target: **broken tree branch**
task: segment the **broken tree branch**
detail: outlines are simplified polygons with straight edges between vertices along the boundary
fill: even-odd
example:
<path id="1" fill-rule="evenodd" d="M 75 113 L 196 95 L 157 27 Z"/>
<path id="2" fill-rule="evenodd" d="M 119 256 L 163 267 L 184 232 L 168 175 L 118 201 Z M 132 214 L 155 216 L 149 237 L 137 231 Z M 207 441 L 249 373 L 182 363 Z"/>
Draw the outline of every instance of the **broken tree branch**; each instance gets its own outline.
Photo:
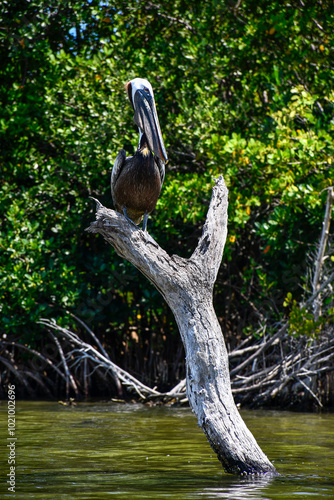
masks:
<path id="1" fill-rule="evenodd" d="M 321 236 L 319 244 L 314 273 L 312 285 L 312 290 L 314 296 L 320 287 L 319 283 L 322 269 L 324 261 L 329 232 L 334 195 L 333 187 L 329 187 L 327 197 L 326 207 Z M 318 319 L 320 312 L 320 302 L 318 295 L 314 301 L 313 308 L 315 319 Z"/>
<path id="2" fill-rule="evenodd" d="M 130 374 L 115 364 L 107 357 L 92 346 L 82 340 L 74 333 L 52 321 L 47 319 L 42 319 L 38 322 L 66 338 L 72 344 L 78 347 L 76 354 L 77 354 L 75 363 L 85 359 L 90 359 L 96 367 L 100 366 L 111 373 L 112 377 L 117 380 L 119 379 L 125 386 L 130 387 L 141 396 L 144 400 L 146 395 L 157 396 L 162 394 L 142 383 Z M 68 379 L 71 375 L 68 369 Z M 64 360 L 65 356 L 61 358 Z M 67 367 L 66 360 L 65 363 Z"/>

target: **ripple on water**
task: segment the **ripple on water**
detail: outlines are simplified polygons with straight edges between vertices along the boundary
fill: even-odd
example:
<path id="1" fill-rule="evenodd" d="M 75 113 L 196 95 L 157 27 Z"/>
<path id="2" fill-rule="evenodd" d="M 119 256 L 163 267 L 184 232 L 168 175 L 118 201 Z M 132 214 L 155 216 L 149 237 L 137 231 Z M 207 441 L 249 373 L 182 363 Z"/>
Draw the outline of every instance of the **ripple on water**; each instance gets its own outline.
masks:
<path id="1" fill-rule="evenodd" d="M 140 405 L 125 405 L 109 403 L 80 403 L 74 407 L 65 407 L 51 402 L 17 402 L 17 429 L 16 498 L 49 500 L 66 499 L 153 499 L 158 500 L 166 498 L 181 499 L 281 499 L 334 498 L 334 414 L 312 414 L 269 411 L 252 411 L 242 412 L 244 419 L 265 452 L 274 463 L 281 475 L 277 477 L 240 478 L 224 473 L 190 410 L 183 408 L 150 408 Z M 6 462 L 0 470 L 0 498 L 14 498 L 6 489 Z M 6 407 L 4 401 L 0 406 L 0 434 L 6 435 L 5 417 Z"/>

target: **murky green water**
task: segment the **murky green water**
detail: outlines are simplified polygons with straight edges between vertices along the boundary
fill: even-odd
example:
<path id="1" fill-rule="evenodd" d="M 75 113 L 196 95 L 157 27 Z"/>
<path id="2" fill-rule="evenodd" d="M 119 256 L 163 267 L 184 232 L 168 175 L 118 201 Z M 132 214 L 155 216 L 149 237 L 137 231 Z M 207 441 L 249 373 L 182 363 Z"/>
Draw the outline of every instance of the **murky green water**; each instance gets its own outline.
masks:
<path id="1" fill-rule="evenodd" d="M 0 498 L 38 499 L 42 500 L 75 499 L 155 499 L 283 499 L 334 498 L 334 414 L 302 414 L 283 412 L 242 412 L 244 419 L 266 453 L 275 464 L 282 476 L 269 479 L 244 479 L 225 474 L 197 424 L 194 416 L 189 409 L 161 408 L 150 408 L 139 405 L 125 405 L 110 403 L 81 403 L 74 407 L 63 407 L 57 403 L 43 402 L 17 402 L 16 413 L 16 495 L 7 491 L 8 458 L 7 437 L 7 402 L 0 402 L 1 469 L 0 474 Z"/>

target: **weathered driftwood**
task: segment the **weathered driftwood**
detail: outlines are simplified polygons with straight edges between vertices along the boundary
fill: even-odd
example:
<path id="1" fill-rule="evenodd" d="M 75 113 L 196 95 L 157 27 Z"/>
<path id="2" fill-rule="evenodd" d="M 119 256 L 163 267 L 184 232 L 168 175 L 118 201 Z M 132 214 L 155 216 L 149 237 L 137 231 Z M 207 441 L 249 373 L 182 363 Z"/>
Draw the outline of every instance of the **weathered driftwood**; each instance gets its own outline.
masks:
<path id="1" fill-rule="evenodd" d="M 212 304 L 212 292 L 220 264 L 227 234 L 228 191 L 221 176 L 216 182 L 202 235 L 194 252 L 188 260 L 175 255 L 170 256 L 155 242 L 151 236 L 126 220 L 124 216 L 104 207 L 97 201 L 96 222 L 91 223 L 87 231 L 101 234 L 115 249 L 118 254 L 129 261 L 136 267 L 151 281 L 164 297 L 174 313 L 185 349 L 187 374 L 187 394 L 190 404 L 198 419 L 199 424 L 226 471 L 239 474 L 277 474 L 276 469 L 262 451 L 241 417 L 232 397 L 227 353 L 222 333 Z"/>

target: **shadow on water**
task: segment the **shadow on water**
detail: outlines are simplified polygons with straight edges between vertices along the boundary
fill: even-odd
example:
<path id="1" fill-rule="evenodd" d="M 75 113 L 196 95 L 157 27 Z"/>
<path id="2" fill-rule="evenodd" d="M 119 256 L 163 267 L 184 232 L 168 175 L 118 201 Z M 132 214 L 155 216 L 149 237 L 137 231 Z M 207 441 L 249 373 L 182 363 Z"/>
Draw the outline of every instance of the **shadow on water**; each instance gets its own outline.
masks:
<path id="1" fill-rule="evenodd" d="M 16 498 L 49 500 L 68 499 L 165 499 L 251 499 L 334 498 L 334 415 L 301 414 L 285 412 L 255 411 L 242 413 L 244 419 L 265 452 L 274 462 L 281 475 L 277 477 L 261 477 L 241 478 L 225 474 L 197 424 L 194 416 L 189 409 L 161 408 L 150 408 L 140 405 L 122 405 L 110 403 L 81 403 L 74 407 L 64 407 L 56 403 L 32 402 L 18 402 L 16 414 Z M 0 498 L 15 498 L 7 489 L 6 478 L 8 467 L 5 456 L 1 456 Z M 7 436 L 6 416 L 7 402 L 0 402 L 0 436 Z"/>

